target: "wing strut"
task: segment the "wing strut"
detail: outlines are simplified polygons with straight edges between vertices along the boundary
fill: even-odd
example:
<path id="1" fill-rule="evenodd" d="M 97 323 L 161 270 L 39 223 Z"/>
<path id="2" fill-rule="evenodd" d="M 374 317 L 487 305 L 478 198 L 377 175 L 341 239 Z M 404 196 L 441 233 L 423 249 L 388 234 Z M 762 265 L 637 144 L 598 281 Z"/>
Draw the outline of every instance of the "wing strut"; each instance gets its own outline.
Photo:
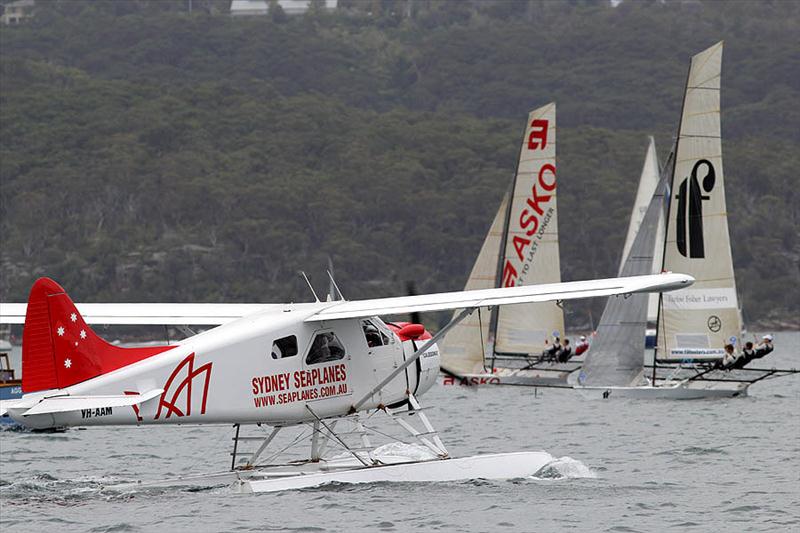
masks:
<path id="1" fill-rule="evenodd" d="M 352 406 L 351 411 L 353 413 L 358 411 L 363 404 L 367 402 L 370 398 L 382 389 L 402 372 L 412 364 L 434 344 L 446 334 L 449 330 L 475 311 L 476 307 L 464 309 L 457 315 L 445 326 L 441 329 L 430 339 L 402 364 L 394 370 L 373 389 Z"/>

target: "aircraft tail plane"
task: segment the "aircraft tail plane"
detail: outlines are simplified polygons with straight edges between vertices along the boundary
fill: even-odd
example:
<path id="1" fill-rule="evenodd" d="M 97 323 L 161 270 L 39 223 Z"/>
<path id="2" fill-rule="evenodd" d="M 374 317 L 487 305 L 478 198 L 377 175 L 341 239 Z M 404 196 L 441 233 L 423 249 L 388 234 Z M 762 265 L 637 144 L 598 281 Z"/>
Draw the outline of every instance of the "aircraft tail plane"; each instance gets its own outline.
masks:
<path id="1" fill-rule="evenodd" d="M 137 348 L 123 348 L 110 344 L 101 338 L 89 327 L 64 289 L 52 279 L 40 278 L 34 283 L 29 296 L 24 325 L 22 361 L 23 373 L 22 387 L 24 394 L 44 390 L 65 388 L 145 359 L 173 348 L 169 345 Z"/>

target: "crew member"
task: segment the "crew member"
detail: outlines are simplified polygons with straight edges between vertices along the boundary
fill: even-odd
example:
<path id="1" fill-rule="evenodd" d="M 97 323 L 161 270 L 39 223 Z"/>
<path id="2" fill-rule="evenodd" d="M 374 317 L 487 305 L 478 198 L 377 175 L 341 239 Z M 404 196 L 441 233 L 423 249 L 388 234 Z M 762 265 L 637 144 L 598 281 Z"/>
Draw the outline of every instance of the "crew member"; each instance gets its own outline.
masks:
<path id="1" fill-rule="evenodd" d="M 738 358 L 734 352 L 734 346 L 731 344 L 726 344 L 724 347 L 725 353 L 720 363 L 720 367 L 726 370 L 733 368 L 736 363 Z"/>
<path id="2" fill-rule="evenodd" d="M 773 339 L 773 336 L 768 334 L 762 337 L 762 342 L 755 348 L 754 355 L 754 359 L 758 359 L 762 358 L 770 353 L 775 349 L 772 343 Z"/>
<path id="3" fill-rule="evenodd" d="M 569 339 L 565 339 L 563 343 L 562 349 L 558 352 L 557 357 L 558 362 L 562 363 L 566 363 L 572 356 L 572 348 L 569 344 Z"/>
<path id="4" fill-rule="evenodd" d="M 576 345 L 574 355 L 579 356 L 588 350 L 589 344 L 587 340 L 585 335 L 581 335 L 579 341 Z"/>
<path id="5" fill-rule="evenodd" d="M 562 348 L 560 342 L 560 338 L 556 336 L 551 347 L 547 347 L 548 342 L 549 341 L 545 340 L 545 349 L 542 354 L 545 361 L 553 361 L 557 360 L 557 355 Z"/>
<path id="6" fill-rule="evenodd" d="M 755 352 L 754 347 L 752 342 L 748 341 L 745 345 L 745 347 L 742 353 L 738 358 L 732 367 L 732 368 L 739 369 L 743 368 L 751 361 L 755 358 Z"/>

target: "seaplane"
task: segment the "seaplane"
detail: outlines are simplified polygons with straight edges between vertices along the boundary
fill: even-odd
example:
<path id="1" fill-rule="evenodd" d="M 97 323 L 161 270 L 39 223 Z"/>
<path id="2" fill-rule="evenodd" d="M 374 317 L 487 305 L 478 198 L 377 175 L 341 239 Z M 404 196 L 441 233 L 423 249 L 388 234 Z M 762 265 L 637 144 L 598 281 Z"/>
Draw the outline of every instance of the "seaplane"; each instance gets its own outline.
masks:
<path id="1" fill-rule="evenodd" d="M 58 282 L 41 277 L 32 286 L 27 304 L 0 303 L 0 323 L 24 323 L 22 351 L 22 398 L 0 402 L 0 413 L 34 429 L 102 426 L 232 424 L 235 432 L 231 470 L 158 482 L 161 486 L 227 484 L 237 493 L 267 492 L 312 487 L 328 483 L 411 482 L 517 478 L 533 475 L 553 459 L 545 452 L 499 453 L 453 458 L 417 399 L 435 384 L 440 366 L 438 343 L 451 329 L 478 309 L 517 304 L 612 296 L 621 298 L 642 292 L 662 292 L 686 288 L 693 283 L 693 277 L 675 273 L 350 301 L 342 299 L 284 304 L 75 304 Z M 92 324 L 204 324 L 216 326 L 173 344 L 121 347 L 107 342 L 93 330 Z M 414 458 L 375 453 L 365 429 L 365 417 L 385 414 L 429 454 Z M 280 463 L 281 450 L 269 449 L 279 431 L 299 425 L 310 431 L 310 453 L 305 460 Z M 458 309 L 454 317 L 434 335 L 419 324 L 385 321 L 378 317 Z M 251 452 L 237 451 L 243 427 L 264 429 Z M 351 429 L 362 446 L 348 444 L 342 425 Z M 341 453 L 331 458 L 329 445 Z"/>

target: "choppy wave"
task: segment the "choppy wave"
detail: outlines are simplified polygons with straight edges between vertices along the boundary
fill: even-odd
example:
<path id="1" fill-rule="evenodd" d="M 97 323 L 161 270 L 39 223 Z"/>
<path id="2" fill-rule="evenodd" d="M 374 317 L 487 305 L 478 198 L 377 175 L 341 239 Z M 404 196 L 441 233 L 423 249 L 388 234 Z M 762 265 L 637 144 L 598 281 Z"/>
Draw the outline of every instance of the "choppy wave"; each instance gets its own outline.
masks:
<path id="1" fill-rule="evenodd" d="M 0 486 L 0 495 L 6 504 L 23 504 L 33 502 L 47 502 L 58 503 L 73 502 L 99 495 L 103 487 L 112 482 L 118 482 L 117 478 L 92 476 L 79 477 L 74 479 L 59 479 L 47 473 L 41 473 L 26 477 L 20 478 L 10 481 L 4 481 Z"/>
<path id="2" fill-rule="evenodd" d="M 596 472 L 580 461 L 567 456 L 554 459 L 532 476 L 533 479 L 548 480 L 568 479 L 579 478 L 597 478 Z"/>

